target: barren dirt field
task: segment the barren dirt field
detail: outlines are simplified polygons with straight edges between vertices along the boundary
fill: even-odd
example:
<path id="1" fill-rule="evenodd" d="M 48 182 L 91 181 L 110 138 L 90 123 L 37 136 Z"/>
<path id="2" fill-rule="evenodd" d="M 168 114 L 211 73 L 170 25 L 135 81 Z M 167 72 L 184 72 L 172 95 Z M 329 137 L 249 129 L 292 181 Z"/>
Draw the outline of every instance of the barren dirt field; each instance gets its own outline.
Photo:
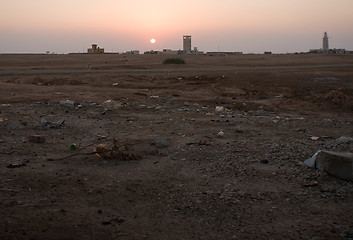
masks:
<path id="1" fill-rule="evenodd" d="M 131 55 L 105 54 L 101 55 L 71 54 L 67 55 L 0 55 L 0 239 L 63 240 L 90 239 L 176 240 L 193 239 L 353 239 L 353 183 L 301 164 L 318 150 L 353 152 L 353 141 L 338 141 L 339 136 L 353 137 L 353 55 L 247 55 L 225 56 L 178 56 L 187 61 L 185 65 L 161 64 L 170 55 Z"/>

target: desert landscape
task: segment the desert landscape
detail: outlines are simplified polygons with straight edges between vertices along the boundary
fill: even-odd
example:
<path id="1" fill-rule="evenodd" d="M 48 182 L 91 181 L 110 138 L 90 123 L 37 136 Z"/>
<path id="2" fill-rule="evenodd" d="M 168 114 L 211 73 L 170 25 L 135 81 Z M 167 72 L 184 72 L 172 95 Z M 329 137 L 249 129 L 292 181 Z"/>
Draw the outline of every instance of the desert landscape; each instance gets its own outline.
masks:
<path id="1" fill-rule="evenodd" d="M 318 150 L 353 153 L 353 55 L 298 54 L 278 55 L 230 55 L 226 56 L 180 55 L 187 64 L 163 64 L 164 59 L 176 56 L 158 55 L 84 54 L 52 55 L 37 54 L 1 54 L 0 59 L 0 199 L 1 210 L 0 239 L 62 240 L 87 239 L 310 239 L 353 239 L 353 183 L 302 164 Z"/>

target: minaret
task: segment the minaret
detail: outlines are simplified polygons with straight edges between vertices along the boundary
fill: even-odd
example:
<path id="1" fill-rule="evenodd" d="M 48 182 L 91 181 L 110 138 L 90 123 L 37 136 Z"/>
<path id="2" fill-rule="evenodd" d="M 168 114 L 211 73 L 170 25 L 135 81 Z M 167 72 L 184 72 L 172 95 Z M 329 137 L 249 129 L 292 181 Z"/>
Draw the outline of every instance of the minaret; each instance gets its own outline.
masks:
<path id="1" fill-rule="evenodd" d="M 327 32 L 324 33 L 323 42 L 323 50 L 327 51 L 328 49 L 329 51 L 329 44 L 328 39 Z"/>

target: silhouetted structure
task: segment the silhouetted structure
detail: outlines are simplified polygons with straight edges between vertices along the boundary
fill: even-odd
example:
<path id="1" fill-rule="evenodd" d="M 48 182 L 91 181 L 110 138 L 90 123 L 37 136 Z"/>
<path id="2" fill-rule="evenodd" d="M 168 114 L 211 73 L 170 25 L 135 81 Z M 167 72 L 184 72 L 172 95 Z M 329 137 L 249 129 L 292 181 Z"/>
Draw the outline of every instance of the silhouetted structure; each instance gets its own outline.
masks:
<path id="1" fill-rule="evenodd" d="M 99 54 L 104 53 L 104 48 L 101 48 L 97 47 L 97 44 L 92 44 L 92 48 L 87 49 L 87 53 L 94 54 Z"/>
<path id="2" fill-rule="evenodd" d="M 323 49 L 324 51 L 328 51 L 329 49 L 329 44 L 327 32 L 324 33 L 323 42 Z"/>
<path id="3" fill-rule="evenodd" d="M 189 35 L 184 35 L 183 38 L 183 50 L 186 54 L 187 53 L 191 52 L 191 36 Z"/>

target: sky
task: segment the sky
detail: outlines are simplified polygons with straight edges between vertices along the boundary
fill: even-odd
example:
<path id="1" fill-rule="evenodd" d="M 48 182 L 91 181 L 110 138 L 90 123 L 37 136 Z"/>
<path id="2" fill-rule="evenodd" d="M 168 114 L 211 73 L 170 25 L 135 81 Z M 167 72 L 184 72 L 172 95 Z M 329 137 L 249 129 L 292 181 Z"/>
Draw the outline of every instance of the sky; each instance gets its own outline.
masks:
<path id="1" fill-rule="evenodd" d="M 136 49 L 142 52 L 147 50 L 182 49 L 182 41 L 183 35 L 192 35 L 192 47 L 197 47 L 202 51 L 235 51 L 247 53 L 262 53 L 267 50 L 275 53 L 306 52 L 312 49 L 321 48 L 324 32 L 328 32 L 330 48 L 344 48 L 353 51 L 353 0 L 177 0 L 30 0 L 1 0 L 0 17 L 0 53 L 44 53 L 48 51 L 58 53 L 85 52 L 93 44 L 97 44 L 107 52 L 123 52 Z M 149 40 L 153 38 L 157 40 L 153 45 Z"/>

